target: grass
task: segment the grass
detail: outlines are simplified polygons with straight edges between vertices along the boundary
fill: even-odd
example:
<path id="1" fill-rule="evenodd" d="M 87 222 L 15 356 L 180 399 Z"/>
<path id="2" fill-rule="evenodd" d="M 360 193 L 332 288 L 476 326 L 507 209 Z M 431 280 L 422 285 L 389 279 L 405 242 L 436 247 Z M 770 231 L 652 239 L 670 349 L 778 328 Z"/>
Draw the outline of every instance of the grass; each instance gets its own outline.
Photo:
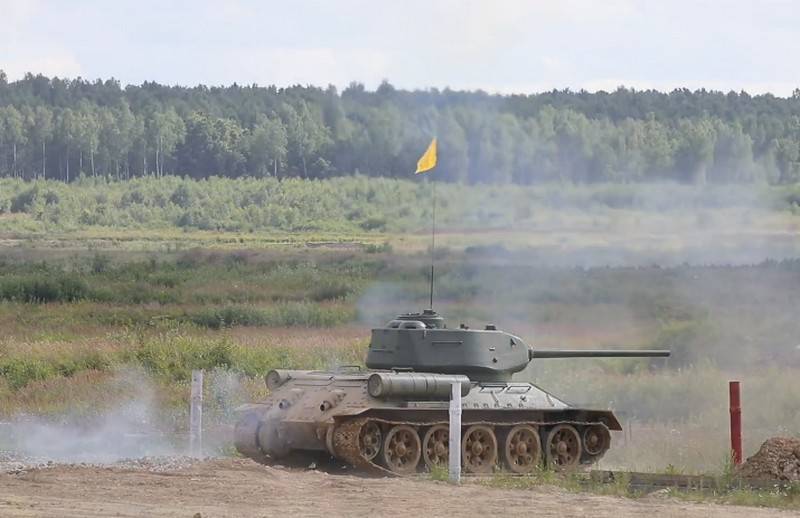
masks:
<path id="1" fill-rule="evenodd" d="M 519 476 L 500 473 L 478 479 L 474 483 L 497 489 L 529 490 L 545 486 L 554 486 L 570 492 L 585 492 L 593 494 L 635 498 L 647 497 L 653 493 L 630 487 L 630 476 L 621 473 L 612 484 L 593 481 L 581 473 L 563 473 L 542 469 L 527 475 Z M 725 483 L 726 474 L 722 473 L 718 478 L 719 482 L 716 489 L 687 489 L 669 488 L 658 492 L 659 496 L 667 498 L 677 498 L 685 501 L 759 507 L 768 507 L 791 510 L 800 510 L 800 482 L 784 487 L 765 490 L 733 487 Z M 447 472 L 444 470 L 443 478 L 430 477 L 434 480 L 447 480 Z M 674 474 L 665 471 L 664 474 Z"/>
<path id="2" fill-rule="evenodd" d="M 262 375 L 272 367 L 315 369 L 362 362 L 370 326 L 427 304 L 428 232 L 408 233 L 309 231 L 302 233 L 157 229 L 105 226 L 36 234 L 6 234 L 11 245 L 0 250 L 0 418 L 22 413 L 56 414 L 78 408 L 90 411 L 126 396 L 105 383 L 121 370 L 140 369 L 155 385 L 165 412 L 183 415 L 191 367 L 233 375 L 246 389 L 241 402 L 263 397 Z M 617 411 L 634 434 L 625 441 L 617 436 L 603 466 L 659 471 L 668 466 L 688 474 L 719 469 L 726 445 L 726 381 L 734 377 L 743 380 L 746 451 L 753 451 L 765 437 L 798 434 L 796 402 L 800 397 L 798 342 L 800 327 L 791 309 L 799 303 L 800 264 L 795 259 L 744 266 L 583 268 L 623 231 L 632 237 L 616 252 L 634 254 L 663 216 L 653 211 L 610 209 L 595 201 L 592 210 L 577 211 L 575 198 L 558 210 L 532 210 L 531 221 L 518 221 L 513 228 L 488 234 L 444 230 L 437 254 L 436 307 L 446 315 L 452 328 L 462 321 L 476 328 L 490 321 L 539 347 L 668 347 L 676 353 L 670 360 L 541 360 L 516 378 L 533 381 L 570 402 Z M 678 215 L 673 229 L 693 228 L 709 248 L 724 249 L 728 239 L 719 226 L 728 219 L 731 203 L 726 202 L 699 226 L 695 217 Z M 755 243 L 764 244 L 762 230 L 785 229 L 785 214 L 771 213 L 764 219 L 757 213 L 748 225 Z M 656 233 L 657 246 L 670 246 L 671 237 Z M 557 255 L 567 266 L 546 266 Z M 479 196 L 503 196 L 503 192 L 489 189 Z M 556 202 L 538 200 L 549 208 Z"/>
<path id="3" fill-rule="evenodd" d="M 429 216 L 431 190 L 425 182 L 351 176 L 322 181 L 294 179 L 212 178 L 199 181 L 174 177 L 140 178 L 125 182 L 85 179 L 68 184 L 51 181 L 26 182 L 7 178 L 0 179 L 0 227 L 25 232 L 75 231 L 89 227 L 195 230 L 252 233 L 264 230 L 278 230 L 286 232 L 339 232 L 345 234 L 380 232 L 405 232 L 425 226 Z M 715 211 L 733 208 L 761 208 L 791 212 L 796 207 L 797 189 L 793 186 L 772 187 L 745 185 L 702 187 L 673 184 L 612 185 L 473 186 L 442 184 L 439 190 L 439 219 L 442 224 L 476 228 L 496 228 L 522 224 L 540 224 L 555 211 L 562 214 L 577 209 L 591 215 L 622 211 L 691 213 L 695 222 L 705 225 L 713 223 Z"/>
<path id="4" fill-rule="evenodd" d="M 127 334 L 116 338 L 114 345 L 101 348 L 89 348 L 80 346 L 48 347 L 17 347 L 17 351 L 0 353 L 0 383 L 13 392 L 33 383 L 59 377 L 68 378 L 85 371 L 108 371 L 125 366 L 141 367 L 154 378 L 177 382 L 185 382 L 193 369 L 223 369 L 258 378 L 273 368 L 295 368 L 316 369 L 331 368 L 337 364 L 357 365 L 362 364 L 365 351 L 365 343 L 346 344 L 335 348 L 310 346 L 305 348 L 285 346 L 255 347 L 242 344 L 225 337 L 215 338 L 193 336 L 177 328 L 168 332 Z"/>

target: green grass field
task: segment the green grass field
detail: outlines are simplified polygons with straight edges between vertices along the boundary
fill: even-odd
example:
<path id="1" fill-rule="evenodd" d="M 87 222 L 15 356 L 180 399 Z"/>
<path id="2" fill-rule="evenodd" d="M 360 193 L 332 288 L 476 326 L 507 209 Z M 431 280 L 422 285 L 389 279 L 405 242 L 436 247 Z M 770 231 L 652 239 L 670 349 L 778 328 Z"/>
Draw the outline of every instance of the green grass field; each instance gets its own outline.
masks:
<path id="1" fill-rule="evenodd" d="M 430 256 L 425 193 L 408 182 L 378 181 L 389 194 L 371 194 L 365 179 L 281 183 L 223 180 L 185 187 L 198 197 L 207 187 L 221 190 L 203 194 L 206 204 L 231 204 L 225 193 L 278 192 L 295 213 L 322 195 L 330 214 L 312 213 L 325 224 L 308 226 L 226 224 L 214 229 L 177 225 L 169 201 L 161 210 L 147 204 L 164 190 L 168 201 L 186 181 L 166 179 L 105 185 L 1 184 L 0 218 L 0 422 L 21 415 L 96 415 L 130 397 L 118 382 L 120 374 L 134 369 L 151 383 L 162 419 L 171 430 L 185 431 L 189 372 L 198 367 L 235 379 L 236 390 L 224 402 L 208 388 L 209 423 L 225 423 L 233 406 L 265 395 L 261 376 L 271 367 L 322 368 L 361 363 L 371 327 L 399 313 L 425 307 Z M 767 436 L 800 434 L 800 325 L 794 313 L 800 299 L 800 218 L 789 201 L 791 187 L 751 196 L 742 188 L 700 191 L 671 185 L 663 196 L 652 186 L 639 191 L 628 187 L 566 188 L 538 187 L 513 189 L 445 186 L 437 250 L 437 307 L 453 324 L 493 322 L 541 347 L 669 347 L 674 353 L 670 360 L 543 360 L 519 374 L 574 403 L 615 409 L 631 427 L 603 461 L 604 466 L 689 472 L 720 471 L 728 462 L 726 384 L 732 377 L 743 381 L 746 450 L 751 453 Z M 99 211 L 104 196 L 108 220 L 82 224 L 77 210 Z M 386 206 L 386 226 L 363 224 Z M 132 210 L 150 206 L 150 215 L 135 224 Z M 18 198 L 33 188 L 40 189 L 27 208 Z M 416 195 L 396 200 L 390 194 L 406 189 Z M 135 191 L 143 194 L 125 208 L 120 204 Z M 477 218 L 494 207 L 501 217 Z M 230 221 L 238 221 L 245 208 L 240 203 Z M 59 200 L 46 201 L 51 188 Z M 360 217 L 351 212 L 361 202 Z"/>

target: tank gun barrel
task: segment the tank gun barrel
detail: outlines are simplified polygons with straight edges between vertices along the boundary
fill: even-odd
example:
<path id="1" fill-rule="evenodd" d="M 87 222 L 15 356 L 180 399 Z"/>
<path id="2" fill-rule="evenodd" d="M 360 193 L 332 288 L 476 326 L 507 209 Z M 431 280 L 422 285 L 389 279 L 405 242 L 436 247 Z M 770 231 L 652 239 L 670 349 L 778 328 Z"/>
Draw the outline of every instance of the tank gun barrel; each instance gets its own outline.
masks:
<path id="1" fill-rule="evenodd" d="M 529 360 L 540 359 L 569 358 L 606 358 L 657 357 L 669 357 L 671 353 L 669 350 L 570 350 L 564 349 L 538 350 L 529 349 Z"/>

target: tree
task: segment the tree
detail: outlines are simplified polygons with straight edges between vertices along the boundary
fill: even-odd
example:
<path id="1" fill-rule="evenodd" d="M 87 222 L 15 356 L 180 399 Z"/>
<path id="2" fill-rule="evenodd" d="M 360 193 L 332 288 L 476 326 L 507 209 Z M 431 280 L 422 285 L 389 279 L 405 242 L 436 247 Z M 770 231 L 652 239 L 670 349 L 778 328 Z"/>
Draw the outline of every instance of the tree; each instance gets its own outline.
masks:
<path id="1" fill-rule="evenodd" d="M 182 143 L 186 136 L 186 126 L 183 120 L 177 113 L 174 108 L 171 107 L 163 111 L 154 113 L 151 118 L 147 121 L 145 130 L 147 135 L 146 139 L 150 146 L 154 151 L 154 156 L 156 175 L 160 177 L 164 175 L 165 168 L 164 167 L 165 162 L 174 158 L 174 153 L 178 145 Z"/>
<path id="2" fill-rule="evenodd" d="M 245 158 L 243 153 L 244 131 L 236 122 L 230 119 L 214 118 L 204 113 L 196 112 L 188 117 L 186 128 L 186 137 L 177 150 L 179 160 L 192 176 L 199 177 L 206 177 L 214 174 L 230 176 L 239 176 L 244 172 Z"/>
<path id="3" fill-rule="evenodd" d="M 2 141 L 5 148 L 5 153 L 7 158 L 10 150 L 11 160 L 11 173 L 15 178 L 19 176 L 18 163 L 18 149 L 27 143 L 27 134 L 23 115 L 13 106 L 7 106 L 4 108 L 0 108 L 0 127 L 2 127 Z"/>
<path id="4" fill-rule="evenodd" d="M 100 109 L 98 114 L 99 132 L 99 147 L 102 152 L 105 166 L 104 171 L 107 176 L 113 171 L 115 178 L 120 178 L 122 171 L 128 176 L 129 170 L 128 154 L 134 139 L 135 119 L 126 100 L 122 100 L 113 107 Z"/>
<path id="5" fill-rule="evenodd" d="M 76 170 L 123 178 L 135 174 L 244 175 L 293 175 L 309 177 L 356 173 L 378 176 L 406 177 L 432 135 L 439 136 L 439 180 L 459 182 L 523 183 L 560 181 L 581 182 L 639 182 L 668 180 L 715 183 L 757 181 L 790 182 L 797 177 L 794 147 L 800 139 L 800 88 L 787 98 L 731 92 L 680 89 L 667 93 L 620 88 L 610 92 L 558 90 L 530 95 L 503 95 L 434 89 L 407 92 L 384 81 L 374 92 L 355 82 L 339 94 L 335 88 L 255 86 L 191 87 L 165 86 L 150 82 L 121 88 L 117 81 L 53 79 L 32 73 L 12 83 L 0 71 L 0 167 L 4 175 L 73 179 Z"/>
<path id="6" fill-rule="evenodd" d="M 55 139 L 59 142 L 64 154 L 63 161 L 65 168 L 65 178 L 66 183 L 70 181 L 70 150 L 80 147 L 80 142 L 79 138 L 80 132 L 80 119 L 70 108 L 66 108 L 59 113 L 56 121 L 54 133 Z"/>
<path id="7" fill-rule="evenodd" d="M 46 164 L 47 160 L 46 149 L 46 143 L 52 137 L 53 127 L 53 117 L 52 112 L 48 107 L 42 106 L 37 106 L 33 112 L 29 122 L 29 132 L 33 141 L 40 143 L 41 147 L 41 174 L 42 178 L 46 178 Z"/>
<path id="8" fill-rule="evenodd" d="M 270 118 L 264 115 L 260 115 L 247 140 L 248 162 L 248 170 L 260 176 L 268 176 L 271 169 L 273 176 L 278 177 L 279 168 L 285 163 L 287 155 L 288 137 L 282 122 L 279 118 Z"/>
<path id="9" fill-rule="evenodd" d="M 794 139 L 786 138 L 775 139 L 774 146 L 774 152 L 776 164 L 779 172 L 778 182 L 786 184 L 800 181 L 800 142 Z"/>
<path id="10" fill-rule="evenodd" d="M 88 154 L 90 162 L 90 169 L 92 177 L 96 177 L 95 156 L 97 155 L 100 143 L 100 134 L 101 128 L 97 112 L 88 102 L 84 102 L 79 105 L 78 141 L 80 150 L 79 161 L 79 169 L 82 174 L 84 172 L 83 159 L 84 153 Z"/>
<path id="11" fill-rule="evenodd" d="M 713 123 L 708 119 L 704 118 L 699 120 L 681 119 L 677 127 L 679 137 L 675 163 L 678 177 L 684 181 L 701 184 L 705 184 L 707 179 L 707 170 L 713 162 L 716 134 Z"/>
<path id="12" fill-rule="evenodd" d="M 439 140 L 439 154 L 441 158 L 441 176 L 443 180 L 455 182 L 466 182 L 469 169 L 469 148 L 465 131 L 458 123 L 451 112 L 447 111 L 440 116 L 437 123 L 437 133 Z"/>
<path id="13" fill-rule="evenodd" d="M 313 115 L 306 101 L 302 100 L 297 103 L 297 108 L 287 104 L 281 105 L 280 116 L 287 130 L 288 142 L 288 149 L 290 158 L 300 162 L 304 178 L 308 176 L 308 169 L 307 165 L 309 157 L 319 153 L 330 143 L 329 131 L 322 123 L 320 117 Z"/>

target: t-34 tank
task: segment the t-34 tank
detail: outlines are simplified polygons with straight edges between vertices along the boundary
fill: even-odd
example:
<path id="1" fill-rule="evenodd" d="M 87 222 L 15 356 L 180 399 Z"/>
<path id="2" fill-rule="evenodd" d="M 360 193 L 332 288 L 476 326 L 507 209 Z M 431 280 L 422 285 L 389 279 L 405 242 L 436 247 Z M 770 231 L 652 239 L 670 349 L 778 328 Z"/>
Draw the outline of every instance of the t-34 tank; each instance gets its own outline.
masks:
<path id="1" fill-rule="evenodd" d="M 346 463 L 367 470 L 406 474 L 448 463 L 448 411 L 452 383 L 460 383 L 462 396 L 462 458 L 464 471 L 482 473 L 500 469 L 522 474 L 546 463 L 560 470 L 598 461 L 610 447 L 611 430 L 621 430 L 620 423 L 611 411 L 573 407 L 532 383 L 512 381 L 512 374 L 522 370 L 532 360 L 554 358 L 623 357 L 667 357 L 670 351 L 646 350 L 536 350 L 517 337 L 488 325 L 483 329 L 448 329 L 442 317 L 430 309 L 420 313 L 404 314 L 373 331 L 365 364 L 369 370 L 341 369 L 333 372 L 284 370 L 271 370 L 265 378 L 270 394 L 264 403 L 242 406 L 235 433 L 236 448 L 244 455 L 259 461 L 283 458 L 304 450 L 326 452 Z"/>

